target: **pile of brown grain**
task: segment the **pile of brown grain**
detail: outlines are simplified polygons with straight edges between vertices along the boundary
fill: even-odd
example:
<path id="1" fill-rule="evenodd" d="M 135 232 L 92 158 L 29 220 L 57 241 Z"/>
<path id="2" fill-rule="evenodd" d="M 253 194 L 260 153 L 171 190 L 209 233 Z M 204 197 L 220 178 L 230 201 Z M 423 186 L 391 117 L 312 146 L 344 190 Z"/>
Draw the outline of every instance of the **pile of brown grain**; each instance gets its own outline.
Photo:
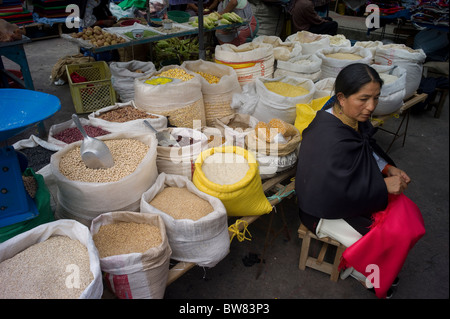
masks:
<path id="1" fill-rule="evenodd" d="M 106 225 L 102 225 L 97 233 L 93 235 L 94 242 L 99 252 L 100 258 L 103 258 L 116 255 L 135 253 L 143 253 L 151 248 L 159 246 L 162 242 L 161 232 L 159 227 L 149 224 L 129 222 L 118 222 Z"/>
<path id="2" fill-rule="evenodd" d="M 197 220 L 205 216 L 214 211 L 214 209 L 210 203 L 202 198 L 191 192 L 187 188 L 171 187 L 167 187 L 154 197 L 149 203 L 149 204 L 163 212 L 167 213 L 175 219 L 188 219 Z"/>

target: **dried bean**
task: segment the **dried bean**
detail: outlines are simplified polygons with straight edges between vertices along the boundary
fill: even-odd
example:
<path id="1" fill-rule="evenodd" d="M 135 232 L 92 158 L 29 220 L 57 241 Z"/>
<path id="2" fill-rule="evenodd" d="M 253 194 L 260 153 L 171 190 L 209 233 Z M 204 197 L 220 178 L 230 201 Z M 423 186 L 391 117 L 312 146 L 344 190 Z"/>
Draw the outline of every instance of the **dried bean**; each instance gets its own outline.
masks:
<path id="1" fill-rule="evenodd" d="M 74 127 L 75 128 L 68 128 L 52 136 L 56 139 L 68 144 L 78 141 L 82 140 L 83 138 L 82 134 L 81 133 L 78 128 Z M 110 134 L 110 132 L 102 129 L 101 128 L 89 125 L 82 126 L 90 137 L 95 137 L 102 136 L 108 134 Z"/>

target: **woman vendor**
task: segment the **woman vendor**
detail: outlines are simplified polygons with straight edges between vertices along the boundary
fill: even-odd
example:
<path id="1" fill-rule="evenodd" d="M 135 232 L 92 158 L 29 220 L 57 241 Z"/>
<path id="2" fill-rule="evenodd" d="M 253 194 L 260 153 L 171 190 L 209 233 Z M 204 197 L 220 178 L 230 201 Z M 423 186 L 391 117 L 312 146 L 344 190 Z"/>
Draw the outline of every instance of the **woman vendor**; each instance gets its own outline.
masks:
<path id="1" fill-rule="evenodd" d="M 373 137 L 376 130 L 371 123 L 371 116 L 377 105 L 383 82 L 376 71 L 366 64 L 354 63 L 342 69 L 335 80 L 334 95 L 316 115 L 314 119 L 303 132 L 303 138 L 299 154 L 295 184 L 301 222 L 319 237 L 331 237 L 347 247 L 343 254 L 341 278 L 351 275 L 373 291 L 381 298 L 392 296 L 393 290 L 391 286 L 398 284 L 398 275 L 409 251 L 413 246 L 425 233 L 422 216 L 416 205 L 403 194 L 411 180 L 404 171 L 396 167 L 393 161 L 377 144 Z"/>
<path id="2" fill-rule="evenodd" d="M 257 23 L 256 19 L 253 14 L 250 3 L 246 0 L 213 0 L 208 8 L 211 12 L 217 8 L 217 12 L 220 14 L 231 12 L 234 12 L 244 19 L 249 21 L 249 25 L 244 25 L 236 29 L 228 30 L 216 30 L 215 34 L 220 44 L 229 43 L 238 46 L 246 42 L 246 38 L 253 38 L 255 34 Z"/>

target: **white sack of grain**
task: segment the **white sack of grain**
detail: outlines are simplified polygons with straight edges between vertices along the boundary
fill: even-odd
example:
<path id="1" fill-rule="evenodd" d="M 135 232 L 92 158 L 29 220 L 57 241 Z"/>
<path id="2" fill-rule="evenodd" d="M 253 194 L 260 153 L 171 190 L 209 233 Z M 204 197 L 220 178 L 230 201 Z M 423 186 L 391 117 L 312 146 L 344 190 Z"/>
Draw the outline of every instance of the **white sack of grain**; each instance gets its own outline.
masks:
<path id="1" fill-rule="evenodd" d="M 119 299 L 163 299 L 167 284 L 171 251 L 168 240 L 164 223 L 160 216 L 153 214 L 145 214 L 123 211 L 116 211 L 102 214 L 95 218 L 92 222 L 90 229 L 92 236 L 98 233 L 101 226 L 108 225 L 120 222 L 146 224 L 152 225 L 159 228 L 162 241 L 158 246 L 152 247 L 142 253 L 137 252 L 135 253 L 121 254 L 100 258 L 100 262 L 101 268 L 105 275 L 105 282 Z"/>
<path id="2" fill-rule="evenodd" d="M 61 173 L 60 164 L 62 158 L 69 152 L 76 147 L 81 145 L 82 141 L 76 142 L 69 145 L 51 156 L 50 164 L 51 170 L 57 191 L 57 208 L 55 214 L 57 218 L 70 218 L 75 219 L 88 226 L 94 218 L 103 213 L 107 212 L 120 210 L 129 211 L 137 211 L 139 208 L 140 197 L 153 183 L 157 179 L 158 173 L 156 164 L 157 148 L 157 141 L 154 134 L 146 134 L 120 132 L 97 138 L 106 142 L 109 139 L 134 139 L 139 141 L 148 146 L 148 150 L 141 161 L 133 172 L 117 181 L 105 182 L 91 182 L 72 180 L 68 178 Z M 136 151 L 125 148 L 122 148 L 121 158 L 133 159 Z M 105 171 L 102 176 L 110 176 Z"/>
<path id="3" fill-rule="evenodd" d="M 274 70 L 274 64 L 275 60 L 272 45 L 265 43 L 256 43 L 250 42 L 237 46 L 230 44 L 217 45 L 215 49 L 215 62 L 221 64 L 227 65 L 235 69 L 240 85 L 243 86 L 254 81 L 257 77 L 272 78 Z"/>
<path id="4" fill-rule="evenodd" d="M 373 113 L 375 115 L 384 115 L 392 113 L 398 111 L 402 106 L 406 91 L 406 78 L 407 76 L 405 68 L 395 66 L 390 72 L 386 73 L 380 73 L 380 77 L 383 79 L 384 83 L 381 90 L 377 106 Z"/>
<path id="5" fill-rule="evenodd" d="M 254 43 L 264 43 L 272 45 L 273 49 L 274 59 L 277 61 L 286 61 L 301 55 L 302 48 L 300 44 L 296 42 L 284 42 L 277 36 L 260 35 L 262 36 L 255 37 L 252 41 Z"/>
<path id="6" fill-rule="evenodd" d="M 177 65 L 170 65 L 162 68 L 151 76 L 154 77 L 158 76 L 162 73 L 174 69 L 179 69 L 193 76 L 192 78 L 186 81 L 175 80 L 174 82 L 158 85 L 153 85 L 145 83 L 150 77 L 138 78 L 134 80 L 135 96 L 134 100 L 136 107 L 149 113 L 162 115 L 168 117 L 168 125 L 171 126 L 192 128 L 195 120 L 200 120 L 203 126 L 206 123 L 201 81 L 199 77 L 182 67 Z"/>
<path id="7" fill-rule="evenodd" d="M 302 48 L 302 54 L 305 55 L 314 54 L 321 49 L 330 47 L 330 37 L 327 35 L 315 34 L 308 31 L 299 31 L 291 35 L 286 38 L 285 42 L 296 42 L 300 44 Z"/>
<path id="8" fill-rule="evenodd" d="M 137 109 L 134 101 L 130 101 L 126 103 L 120 103 L 97 110 L 89 114 L 88 118 L 91 124 L 95 126 L 100 127 L 110 132 L 132 131 L 144 133 L 149 133 L 151 131 L 148 126 L 143 123 L 144 119 L 139 119 L 131 120 L 123 122 L 119 122 L 109 121 L 101 118 L 101 115 L 107 112 L 120 109 L 126 107 L 131 107 Z M 152 114 L 147 112 L 148 116 L 146 119 L 157 131 L 167 128 L 167 118 L 164 116 L 156 114 Z M 145 112 L 140 110 L 138 111 Z"/>
<path id="9" fill-rule="evenodd" d="M 310 55 L 301 55 L 293 58 L 287 61 L 278 61 L 276 69 L 274 73 L 275 78 L 288 75 L 312 80 L 314 82 L 320 79 L 321 71 L 322 60 L 318 58 L 314 53 Z"/>
<path id="10" fill-rule="evenodd" d="M 306 79 L 289 76 L 283 76 L 271 79 L 266 79 L 260 78 L 255 81 L 255 90 L 257 99 L 257 103 L 253 112 L 251 115 L 261 121 L 268 122 L 274 118 L 280 119 L 290 124 L 294 124 L 296 115 L 296 104 L 301 103 L 307 103 L 311 100 L 315 90 L 314 84 L 310 79 Z M 296 96 L 284 96 L 269 90 L 264 84 L 271 82 L 280 82 L 289 84 L 294 86 L 298 86 L 306 90 L 307 94 Z"/>
<path id="11" fill-rule="evenodd" d="M 315 85 L 315 91 L 314 95 L 313 100 L 327 96 L 333 96 L 334 94 L 334 85 L 336 78 L 332 77 L 328 77 L 330 78 L 325 78 L 316 82 Z"/>
<path id="12" fill-rule="evenodd" d="M 98 252 L 95 246 L 91 235 L 87 227 L 74 220 L 59 220 L 43 224 L 23 233 L 19 234 L 0 244 L 0 263 L 13 257 L 33 245 L 44 242 L 52 236 L 66 236 L 73 240 L 77 240 L 87 249 L 89 268 L 93 279 L 81 293 L 78 298 L 83 299 L 101 299 L 103 292 L 103 287 L 102 276 Z M 35 265 L 32 260 L 27 262 L 24 268 L 25 274 L 30 274 L 37 267 L 44 267 L 48 270 L 51 266 L 57 272 L 61 272 L 61 286 L 50 287 L 46 286 L 32 285 L 39 290 L 35 293 L 39 294 L 48 289 L 52 291 L 60 291 L 64 292 L 65 289 L 76 289 L 82 283 L 84 278 L 76 277 L 85 275 L 81 266 L 77 270 L 76 265 L 61 264 L 57 267 L 59 261 L 63 261 L 56 256 L 53 256 L 48 256 L 52 263 L 39 265 Z M 36 277 L 29 279 L 44 283 L 44 269 L 34 276 Z M 25 285 L 20 287 L 16 286 L 9 288 L 17 293 L 21 289 L 26 289 Z M 6 282 L 0 278 L 1 286 L 0 291 L 5 288 Z M 56 298 L 53 293 L 43 297 L 44 298 Z M 20 299 L 25 298 L 39 298 L 33 297 L 15 296 Z M 24 291 L 27 295 L 33 291 L 28 290 Z M 13 298 L 8 291 L 9 297 L 4 298 Z M 52 252 L 42 252 L 46 254 Z M 27 267 L 31 268 L 27 271 Z"/>
<path id="13" fill-rule="evenodd" d="M 338 34 L 333 36 L 329 35 L 330 43 L 330 47 L 351 47 L 351 41 L 345 37 L 346 36 L 342 34 Z"/>
<path id="14" fill-rule="evenodd" d="M 350 64 L 355 63 L 359 63 L 370 64 L 372 60 L 372 55 L 369 49 L 361 47 L 331 47 L 329 48 L 325 48 L 317 52 L 317 56 L 322 60 L 322 71 L 320 79 L 331 77 L 336 78 L 340 71 L 345 67 Z"/>
<path id="15" fill-rule="evenodd" d="M 128 102 L 134 100 L 134 79 L 139 78 L 145 76 L 149 76 L 156 71 L 155 65 L 151 62 L 146 62 L 135 60 L 124 62 L 111 62 L 109 66 L 111 73 L 111 82 L 114 89 L 118 94 L 120 101 L 124 102 Z"/>
<path id="16" fill-rule="evenodd" d="M 377 46 L 378 47 L 383 45 L 383 42 L 379 41 L 356 41 L 354 45 L 356 47 L 363 47 L 369 49 L 372 55 L 372 61 L 373 61 L 375 54 Z"/>
<path id="17" fill-rule="evenodd" d="M 234 93 L 239 93 L 242 91 L 236 72 L 232 67 L 215 63 L 209 61 L 205 61 L 200 59 L 201 60 L 189 61 L 185 61 L 181 66 L 190 71 L 195 72 L 203 72 L 220 78 L 219 83 L 210 83 L 204 78 L 200 76 L 201 87 L 203 98 L 205 113 L 206 125 L 211 126 L 214 122 L 215 118 L 219 118 L 227 116 L 234 113 L 234 111 L 231 107 L 232 98 Z"/>
<path id="18" fill-rule="evenodd" d="M 152 187 L 142 195 L 140 207 L 141 213 L 151 213 L 160 215 L 164 221 L 170 246 L 172 249 L 172 258 L 179 261 L 192 262 L 203 267 L 213 267 L 228 254 L 230 242 L 228 231 L 227 214 L 225 207 L 219 199 L 198 190 L 192 182 L 183 176 L 167 174 L 162 173 L 158 177 L 156 181 Z M 214 210 L 205 216 L 197 220 L 189 219 L 176 219 L 169 214 L 160 210 L 149 204 L 165 187 L 172 187 L 187 188 L 190 192 L 207 201 L 211 205 Z M 169 200 L 166 205 L 171 205 Z M 171 200 L 176 201 L 177 197 Z"/>
<path id="19" fill-rule="evenodd" d="M 186 139 L 192 139 L 193 143 L 189 145 L 175 146 L 170 147 L 162 146 L 157 146 L 157 155 L 156 162 L 158 173 L 174 174 L 184 176 L 191 180 L 193 174 L 195 161 L 197 157 L 208 145 L 208 137 L 200 131 L 188 128 L 168 128 L 166 131 L 176 138 L 180 136 Z"/>
<path id="20" fill-rule="evenodd" d="M 403 44 L 386 44 L 376 48 L 374 59 L 375 64 L 400 66 L 406 70 L 406 85 L 405 100 L 414 95 L 420 84 L 422 78 L 423 64 L 426 58 L 425 52 L 421 49 L 414 50 Z"/>

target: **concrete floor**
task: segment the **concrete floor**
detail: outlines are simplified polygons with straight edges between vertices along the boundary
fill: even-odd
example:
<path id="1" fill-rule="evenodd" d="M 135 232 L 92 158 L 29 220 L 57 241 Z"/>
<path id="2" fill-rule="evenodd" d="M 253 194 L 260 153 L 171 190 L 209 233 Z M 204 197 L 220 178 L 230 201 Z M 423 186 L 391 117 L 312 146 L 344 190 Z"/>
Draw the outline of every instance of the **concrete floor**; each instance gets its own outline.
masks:
<path id="1" fill-rule="evenodd" d="M 235 238 L 231 244 L 230 252 L 215 268 L 205 269 L 196 266 L 166 288 L 165 298 L 170 299 L 326 299 L 376 299 L 375 295 L 365 290 L 356 280 L 351 278 L 332 283 L 327 275 L 311 269 L 299 270 L 298 265 L 301 243 L 297 235 L 299 223 L 295 199 L 283 201 L 284 214 L 287 220 L 289 239 L 283 232 L 275 237 L 263 256 L 264 246 L 270 215 L 265 215 L 249 226 L 251 241 L 238 242 Z M 449 299 L 449 110 L 447 101 L 440 118 L 434 118 L 431 110 L 411 115 L 404 148 L 400 139 L 395 142 L 389 153 L 396 163 L 410 175 L 412 181 L 406 193 L 419 207 L 424 217 L 427 233 L 415 246 L 408 257 L 400 275 L 401 281 L 395 295 L 395 299 Z M 25 48 L 36 90 L 56 95 L 61 101 L 62 109 L 45 122 L 47 129 L 52 125 L 68 120 L 75 111 L 73 105 L 68 85 L 56 86 L 49 79 L 52 68 L 59 58 L 77 53 L 78 49 L 74 44 L 59 38 L 26 43 Z M 264 263 L 246 267 L 242 259 L 253 253 L 264 258 Z M 384 149 L 389 145 L 392 136 L 383 132 L 378 132 L 375 137 Z M 38 132 L 32 128 L 7 142 L 11 144 Z M 392 130 L 398 126 L 400 119 L 393 118 L 384 124 L 384 128 Z M 29 158 L 30 162 L 38 169 L 48 162 L 48 158 L 34 160 Z M 273 218 L 273 230 L 281 229 L 281 220 L 279 212 Z M 6 61 L 7 68 L 15 68 L 14 64 Z"/>

